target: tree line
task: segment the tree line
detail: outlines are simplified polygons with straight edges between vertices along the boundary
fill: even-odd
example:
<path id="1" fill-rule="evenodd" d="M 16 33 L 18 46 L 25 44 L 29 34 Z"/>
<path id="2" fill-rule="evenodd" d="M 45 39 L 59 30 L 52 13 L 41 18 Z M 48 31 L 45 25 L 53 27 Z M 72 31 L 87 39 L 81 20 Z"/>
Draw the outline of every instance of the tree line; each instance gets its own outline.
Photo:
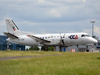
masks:
<path id="1" fill-rule="evenodd" d="M 49 47 L 42 46 L 41 51 L 54 51 L 54 47 L 53 46 Z M 37 50 L 38 51 L 39 50 L 38 46 L 33 46 L 35 47 L 31 46 L 28 50 L 28 48 L 26 49 L 27 51 L 29 50 L 33 51 L 31 50 Z"/>

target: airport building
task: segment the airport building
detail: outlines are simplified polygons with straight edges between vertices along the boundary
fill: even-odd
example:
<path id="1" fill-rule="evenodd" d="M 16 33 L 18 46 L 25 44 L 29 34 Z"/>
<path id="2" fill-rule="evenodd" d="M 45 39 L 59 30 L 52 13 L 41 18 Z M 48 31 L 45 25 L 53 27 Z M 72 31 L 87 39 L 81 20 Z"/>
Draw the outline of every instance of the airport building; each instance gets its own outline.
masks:
<path id="1" fill-rule="evenodd" d="M 99 50 L 100 52 L 100 40 L 98 40 L 98 43 L 96 45 L 97 50 Z"/>
<path id="2" fill-rule="evenodd" d="M 11 43 L 7 42 L 6 40 L 8 37 L 4 35 L 0 35 L 0 50 L 4 50 L 3 51 L 8 49 L 13 50 L 21 50 L 25 51 L 25 46 L 23 45 Z"/>

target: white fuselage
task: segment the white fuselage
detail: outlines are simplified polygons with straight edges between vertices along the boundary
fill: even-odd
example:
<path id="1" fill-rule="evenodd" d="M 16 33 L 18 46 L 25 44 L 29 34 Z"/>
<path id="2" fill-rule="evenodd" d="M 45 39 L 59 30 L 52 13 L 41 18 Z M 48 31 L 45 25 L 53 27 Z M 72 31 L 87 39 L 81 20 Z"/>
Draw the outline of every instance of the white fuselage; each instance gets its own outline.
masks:
<path id="1" fill-rule="evenodd" d="M 64 42 L 64 45 L 67 46 L 77 45 L 84 44 L 90 44 L 97 43 L 97 40 L 93 39 L 95 38 L 89 37 L 87 33 L 62 33 L 60 34 L 32 34 L 35 36 L 39 38 L 44 39 L 50 41 L 50 43 L 43 43 L 41 44 L 50 46 L 53 45 L 51 46 L 55 45 L 53 46 L 57 45 L 56 46 L 60 45 L 61 40 L 61 36 Z M 37 46 L 42 43 L 38 42 L 40 41 L 36 41 L 36 40 L 31 38 L 26 35 L 20 35 L 19 37 L 18 35 L 19 39 L 12 39 L 8 38 L 7 41 L 19 44 L 30 46 Z"/>

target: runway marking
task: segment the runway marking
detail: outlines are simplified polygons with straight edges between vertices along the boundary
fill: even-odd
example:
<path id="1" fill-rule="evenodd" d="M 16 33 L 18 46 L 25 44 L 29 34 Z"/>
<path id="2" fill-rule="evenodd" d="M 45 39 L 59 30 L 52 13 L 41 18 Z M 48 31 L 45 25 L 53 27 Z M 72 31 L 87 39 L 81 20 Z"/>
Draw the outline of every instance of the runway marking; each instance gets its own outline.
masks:
<path id="1" fill-rule="evenodd" d="M 62 54 L 49 54 L 47 55 L 43 55 L 31 56 L 19 56 L 7 57 L 0 57 L 0 60 L 8 60 L 21 58 L 28 58 L 39 57 L 52 56 L 58 56 Z"/>

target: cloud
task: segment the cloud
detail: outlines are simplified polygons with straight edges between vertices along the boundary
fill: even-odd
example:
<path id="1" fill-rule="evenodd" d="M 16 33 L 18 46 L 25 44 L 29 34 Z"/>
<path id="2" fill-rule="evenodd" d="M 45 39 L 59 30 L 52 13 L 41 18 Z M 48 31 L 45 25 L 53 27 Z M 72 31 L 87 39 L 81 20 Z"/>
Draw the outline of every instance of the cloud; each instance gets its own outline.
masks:
<path id="1" fill-rule="evenodd" d="M 5 26 L 5 20 L 0 20 L 0 26 Z"/>
<path id="2" fill-rule="evenodd" d="M 1 20 L 0 23 L 0 35 L 4 33 L 2 32 L 6 32 L 7 31 L 6 24 L 4 20 Z"/>
<path id="3" fill-rule="evenodd" d="M 100 27 L 96 26 L 94 26 L 94 32 L 98 34 L 100 37 Z"/>
<path id="4" fill-rule="evenodd" d="M 46 1 L 44 0 L 38 0 L 39 3 L 44 3 Z"/>
<path id="5" fill-rule="evenodd" d="M 83 3 L 82 2 L 82 0 L 46 0 L 48 1 L 56 3 L 58 3 L 70 5 L 75 5 Z"/>
<path id="6" fill-rule="evenodd" d="M 14 21 L 18 26 L 20 30 L 24 31 L 28 31 L 38 33 L 50 33 L 73 32 L 82 32 L 84 31 L 89 33 L 90 36 L 92 32 L 91 29 L 92 28 L 91 25 L 90 20 L 96 19 L 95 28 L 95 34 L 98 35 L 99 35 L 98 28 L 100 28 L 100 8 L 99 10 L 100 5 L 100 1 L 98 0 L 8 0 L 0 0 L 0 33 L 4 33 L 2 32 L 6 30 L 6 26 L 4 21 L 3 23 L 4 18 L 10 18 L 14 20 Z"/>
<path id="7" fill-rule="evenodd" d="M 93 18 L 98 18 L 99 20 L 100 16 L 99 14 L 100 12 L 100 11 L 98 7 L 99 7 L 99 1 L 97 2 L 96 0 L 93 4 L 90 0 L 90 2 L 88 1 L 86 1 L 85 5 L 82 0 L 36 0 L 32 1 L 32 0 L 27 1 L 29 0 L 22 1 L 24 0 L 19 1 L 21 0 L 16 1 L 18 0 L 11 1 L 13 0 L 7 1 L 7 0 L 5 1 L 0 1 L 1 8 L 0 6 L 1 14 L 2 14 L 0 18 L 1 19 L 5 18 L 4 17 L 4 15 L 8 17 L 10 17 L 14 19 L 27 20 L 38 22 L 56 22 L 54 21 L 58 22 L 57 21 L 61 22 L 74 21 L 83 20 Z M 96 3 L 98 4 L 95 4 Z M 92 7 L 94 8 L 91 8 Z"/>
<path id="8" fill-rule="evenodd" d="M 94 36 L 100 37 L 100 27 L 96 26 L 94 26 Z M 84 29 L 83 31 L 87 33 L 92 36 L 92 29 Z"/>
<path id="9" fill-rule="evenodd" d="M 59 13 L 57 10 L 53 9 L 51 10 L 49 11 L 51 12 L 49 12 L 51 16 L 56 17 L 61 17 L 60 11 Z"/>
<path id="10" fill-rule="evenodd" d="M 89 34 L 91 37 L 92 35 L 92 29 L 84 29 L 83 32 L 85 32 Z"/>
<path id="11" fill-rule="evenodd" d="M 83 0 L 84 4 L 86 1 L 87 0 Z"/>

